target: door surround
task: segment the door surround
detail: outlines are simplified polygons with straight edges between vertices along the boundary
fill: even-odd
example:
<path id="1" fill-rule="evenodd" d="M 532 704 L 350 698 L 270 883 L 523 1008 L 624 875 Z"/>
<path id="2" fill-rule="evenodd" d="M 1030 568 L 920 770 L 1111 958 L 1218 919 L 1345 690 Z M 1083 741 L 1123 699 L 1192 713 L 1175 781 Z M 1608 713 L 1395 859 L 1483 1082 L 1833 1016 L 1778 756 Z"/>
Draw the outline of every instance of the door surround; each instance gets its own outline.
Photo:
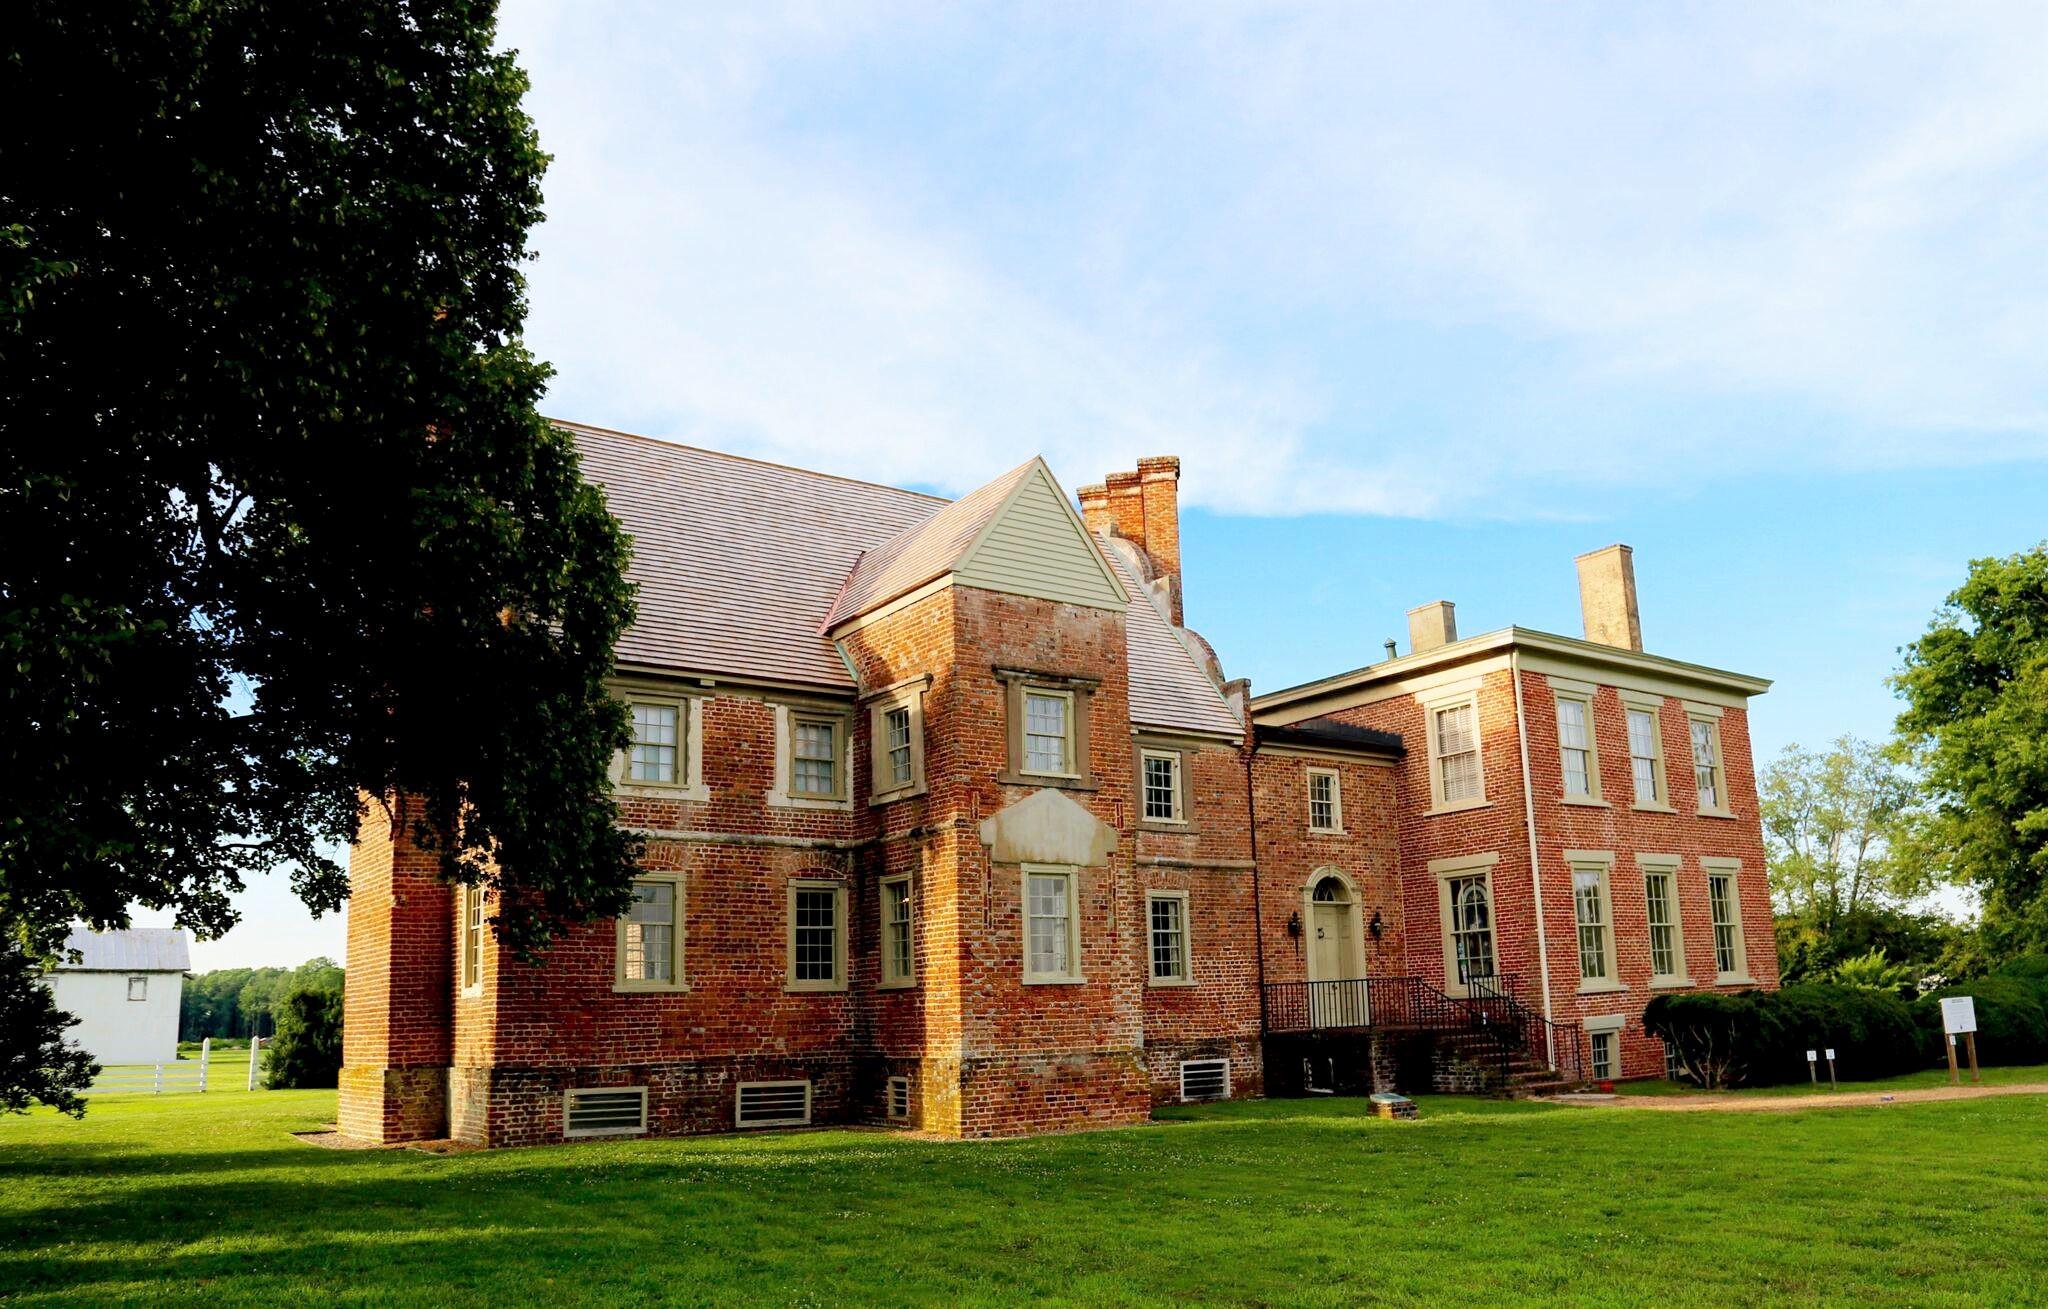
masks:
<path id="1" fill-rule="evenodd" d="M 1302 915 L 1308 941 L 1305 975 L 1310 981 L 1332 981 L 1362 979 L 1367 976 L 1362 914 L 1363 900 L 1355 880 L 1342 869 L 1330 865 L 1312 871 L 1302 887 Z M 1341 912 L 1346 919 L 1351 942 L 1350 959 L 1339 961 L 1336 976 L 1319 976 L 1317 942 L 1318 916 L 1331 916 Z M 1318 889 L 1333 879 L 1341 889 L 1341 899 L 1317 899 Z"/>

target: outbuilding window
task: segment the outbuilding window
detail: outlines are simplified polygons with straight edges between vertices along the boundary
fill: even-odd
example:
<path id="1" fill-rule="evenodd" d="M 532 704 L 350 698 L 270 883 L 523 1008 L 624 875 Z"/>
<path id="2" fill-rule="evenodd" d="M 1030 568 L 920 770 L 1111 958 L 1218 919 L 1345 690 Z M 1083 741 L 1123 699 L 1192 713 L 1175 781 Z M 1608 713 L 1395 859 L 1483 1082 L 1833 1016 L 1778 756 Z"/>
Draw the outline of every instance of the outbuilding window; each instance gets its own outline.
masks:
<path id="1" fill-rule="evenodd" d="M 148 980 L 146 976 L 132 976 L 127 979 L 127 997 L 129 1001 L 143 1002 L 147 1000 L 147 990 Z"/>

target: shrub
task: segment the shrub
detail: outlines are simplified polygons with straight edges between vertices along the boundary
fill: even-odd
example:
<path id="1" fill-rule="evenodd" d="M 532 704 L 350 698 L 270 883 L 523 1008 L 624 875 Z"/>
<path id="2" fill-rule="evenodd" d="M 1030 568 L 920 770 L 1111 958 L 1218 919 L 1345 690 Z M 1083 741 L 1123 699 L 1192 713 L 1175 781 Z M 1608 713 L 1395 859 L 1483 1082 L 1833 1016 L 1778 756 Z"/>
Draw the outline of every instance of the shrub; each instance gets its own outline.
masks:
<path id="1" fill-rule="evenodd" d="M 1805 1050 L 1836 1049 L 1838 1074 L 1859 1079 L 1885 1077 L 1926 1065 L 1926 1043 L 1911 1008 L 1895 996 L 1882 992 L 1822 984 L 1805 984 L 1768 992 L 1670 994 L 1653 999 L 1643 1012 L 1646 1031 L 1677 1047 L 1682 1074 L 1696 1084 L 1710 1088 L 1805 1081 L 1808 1075 Z"/>
<path id="2" fill-rule="evenodd" d="M 1696 1085 L 1712 1089 L 1743 1084 L 1760 1041 L 1759 992 L 1735 993 L 1693 992 L 1661 995 L 1652 999 L 1643 1011 L 1646 1032 L 1676 1048 L 1681 1075 Z"/>
<path id="3" fill-rule="evenodd" d="M 1994 972 L 1996 976 L 2017 978 L 2041 984 L 2048 984 L 2048 954 L 2037 953 L 2019 956 L 1999 966 Z"/>
<path id="4" fill-rule="evenodd" d="M 2038 983 L 2021 976 L 1992 976 L 1954 985 L 1928 995 L 1914 1009 L 1921 1030 L 1923 1048 L 1929 1061 L 1945 1061 L 1939 999 L 1945 996 L 1969 995 L 1974 998 L 1980 1061 L 2008 1065 L 2048 1061 L 2048 1007 Z"/>
<path id="5" fill-rule="evenodd" d="M 1914 971 L 1909 965 L 1891 962 L 1880 948 L 1866 953 L 1845 959 L 1834 968 L 1828 980 L 1841 987 L 1883 992 L 1898 995 L 1913 985 Z"/>
<path id="6" fill-rule="evenodd" d="M 268 1089 L 335 1088 L 341 1063 L 343 992 L 335 988 L 300 987 L 290 992 L 278 1005 L 275 1032 L 264 1083 Z"/>

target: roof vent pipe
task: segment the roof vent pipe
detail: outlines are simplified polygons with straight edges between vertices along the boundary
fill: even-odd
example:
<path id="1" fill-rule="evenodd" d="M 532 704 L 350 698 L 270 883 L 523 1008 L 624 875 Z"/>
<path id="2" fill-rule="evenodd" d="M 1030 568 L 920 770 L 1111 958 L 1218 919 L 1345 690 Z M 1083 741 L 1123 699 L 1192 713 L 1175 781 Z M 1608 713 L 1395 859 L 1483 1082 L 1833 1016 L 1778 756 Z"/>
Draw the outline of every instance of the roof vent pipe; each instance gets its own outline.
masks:
<path id="1" fill-rule="evenodd" d="M 1386 660 L 1394 660 L 1397 656 L 1398 648 L 1397 641 L 1392 638 L 1388 638 L 1384 644 Z"/>

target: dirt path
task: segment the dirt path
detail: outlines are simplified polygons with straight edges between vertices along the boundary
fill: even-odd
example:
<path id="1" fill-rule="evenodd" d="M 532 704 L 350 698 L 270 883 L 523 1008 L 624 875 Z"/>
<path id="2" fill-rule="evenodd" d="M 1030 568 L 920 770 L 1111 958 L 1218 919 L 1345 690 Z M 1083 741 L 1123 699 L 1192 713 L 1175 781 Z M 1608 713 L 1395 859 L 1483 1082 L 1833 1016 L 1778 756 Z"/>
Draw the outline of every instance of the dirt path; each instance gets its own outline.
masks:
<path id="1" fill-rule="evenodd" d="M 1580 1101 L 1662 1112 L 1765 1112 L 1820 1108 L 1876 1106 L 1891 1104 L 1970 1099 L 2019 1094 L 2048 1094 L 2048 1081 L 1999 1085 L 1967 1085 L 1906 1089 L 1888 1092 L 1872 1091 L 1817 1094 L 1813 1093 L 1763 1097 L 1729 1096 L 1618 1097 L 1598 1102 Z"/>

